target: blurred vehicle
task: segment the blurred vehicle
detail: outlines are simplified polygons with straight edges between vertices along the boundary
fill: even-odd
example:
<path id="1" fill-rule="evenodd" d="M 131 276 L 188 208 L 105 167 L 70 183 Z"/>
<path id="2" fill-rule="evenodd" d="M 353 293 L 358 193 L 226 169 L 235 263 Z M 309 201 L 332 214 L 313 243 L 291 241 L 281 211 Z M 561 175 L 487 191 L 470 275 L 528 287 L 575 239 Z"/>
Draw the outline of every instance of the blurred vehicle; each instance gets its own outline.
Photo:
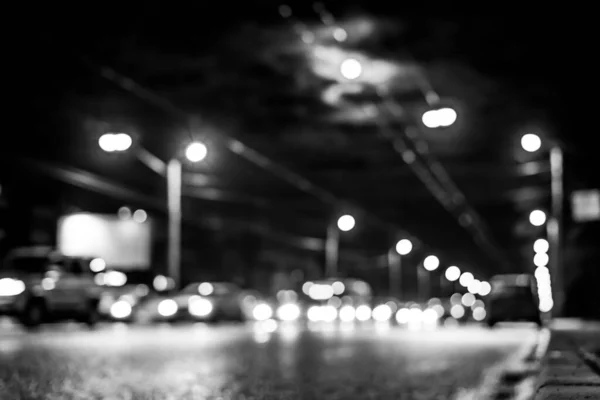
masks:
<path id="1" fill-rule="evenodd" d="M 382 323 L 385 322 L 393 322 L 396 314 L 402 305 L 397 299 L 390 297 L 382 297 L 378 298 L 373 299 L 372 319 L 376 322 Z"/>
<path id="2" fill-rule="evenodd" d="M 0 270 L 0 315 L 8 315 L 13 316 L 20 320 L 25 326 L 34 327 L 46 321 L 73 319 L 92 325 L 98 321 L 99 317 L 98 305 L 102 289 L 94 281 L 94 277 L 89 268 L 89 261 L 84 259 L 64 256 L 51 247 L 39 246 L 16 248 L 7 255 Z"/>
<path id="3" fill-rule="evenodd" d="M 302 320 L 305 314 L 305 305 L 301 300 L 299 294 L 294 290 L 280 290 L 274 299 L 259 300 L 253 308 L 252 313 L 253 319 L 259 321 L 273 318 L 283 322 L 293 322 Z"/>
<path id="4" fill-rule="evenodd" d="M 141 305 L 149 294 L 149 289 L 147 285 L 143 284 L 129 284 L 119 287 L 105 287 L 100 298 L 99 311 L 102 317 L 107 320 L 128 322 L 132 322 L 136 320 L 136 315 Z"/>
<path id="5" fill-rule="evenodd" d="M 306 318 L 312 322 L 332 322 L 339 319 L 343 322 L 357 321 L 362 322 L 370 320 L 372 316 L 372 298 L 373 294 L 371 286 L 366 282 L 358 279 L 346 278 L 329 278 L 321 280 L 305 282 L 302 288 L 304 295 L 302 299 L 306 304 Z"/>
<path id="6" fill-rule="evenodd" d="M 451 318 L 447 310 L 443 303 L 440 299 L 431 299 L 425 304 L 421 304 L 414 302 L 408 302 L 398 305 L 398 309 L 395 315 L 395 319 L 398 325 L 412 329 L 433 328 L 437 326 L 447 318 Z"/>
<path id="7" fill-rule="evenodd" d="M 472 318 L 472 311 L 470 303 L 467 299 L 475 301 L 474 295 L 467 293 L 454 293 L 450 298 L 442 299 L 441 302 L 444 308 L 444 312 L 441 318 L 443 323 L 452 325 L 457 324 L 461 325 L 466 323 Z"/>
<path id="8" fill-rule="evenodd" d="M 486 321 L 487 325 L 492 327 L 499 322 L 510 322 L 523 321 L 534 322 L 539 326 L 543 325 L 538 303 L 534 290 L 534 280 L 531 275 L 523 274 L 519 275 L 509 274 L 504 275 L 497 275 L 491 278 L 492 290 L 487 298 Z"/>
<path id="9" fill-rule="evenodd" d="M 177 293 L 171 294 L 168 292 L 151 292 L 132 307 L 132 315 L 131 319 L 134 321 L 143 323 L 162 322 L 172 322 L 181 319 L 181 311 L 178 307 L 173 297 Z"/>
<path id="10" fill-rule="evenodd" d="M 248 296 L 257 301 L 256 296 L 251 295 L 234 284 L 227 282 L 203 282 L 189 284 L 179 292 L 160 300 L 156 301 L 157 312 L 159 317 L 170 320 L 217 321 L 224 320 L 243 321 L 249 318 L 252 310 Z"/>

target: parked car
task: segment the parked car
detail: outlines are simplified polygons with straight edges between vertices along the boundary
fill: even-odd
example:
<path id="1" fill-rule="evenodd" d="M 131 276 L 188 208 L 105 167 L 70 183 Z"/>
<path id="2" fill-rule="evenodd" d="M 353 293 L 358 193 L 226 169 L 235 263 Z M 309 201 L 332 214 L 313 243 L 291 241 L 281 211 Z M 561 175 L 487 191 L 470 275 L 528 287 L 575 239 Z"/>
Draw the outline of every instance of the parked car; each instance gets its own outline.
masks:
<path id="1" fill-rule="evenodd" d="M 257 300 L 257 296 L 247 291 L 243 290 L 235 284 L 227 282 L 200 282 L 189 284 L 180 291 L 157 303 L 158 314 L 173 320 L 214 321 L 224 320 L 241 321 L 252 318 L 253 309 Z"/>
<path id="2" fill-rule="evenodd" d="M 104 319 L 111 321 L 132 322 L 136 320 L 136 314 L 150 292 L 148 286 L 144 284 L 129 284 L 119 287 L 105 287 L 101 296 L 99 308 L 100 313 Z"/>
<path id="3" fill-rule="evenodd" d="M 500 322 L 526 321 L 535 323 L 539 326 L 543 325 L 542 318 L 534 289 L 534 283 L 532 275 L 497 275 L 491 279 L 492 289 L 490 294 L 487 298 L 487 311 L 486 322 L 489 327 L 493 327 Z"/>
<path id="4" fill-rule="evenodd" d="M 15 249 L 6 256 L 0 269 L 0 315 L 9 315 L 15 317 L 27 327 L 35 327 L 44 322 L 57 320 L 74 319 L 92 325 L 98 321 L 99 317 L 98 306 L 101 293 L 101 289 L 94 281 L 94 277 L 86 260 L 80 258 L 68 257 L 49 247 L 34 246 Z"/>

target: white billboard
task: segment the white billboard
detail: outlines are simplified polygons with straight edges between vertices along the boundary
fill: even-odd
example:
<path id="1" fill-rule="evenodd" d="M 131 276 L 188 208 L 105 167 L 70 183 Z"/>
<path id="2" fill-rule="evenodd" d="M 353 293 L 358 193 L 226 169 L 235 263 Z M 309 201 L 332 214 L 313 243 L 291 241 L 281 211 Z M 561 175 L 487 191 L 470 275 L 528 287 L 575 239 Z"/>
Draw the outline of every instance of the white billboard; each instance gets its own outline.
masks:
<path id="1" fill-rule="evenodd" d="M 94 258 L 98 257 L 104 259 L 108 267 L 116 267 L 135 270 L 146 269 L 150 268 L 151 244 L 151 225 L 149 221 L 141 223 L 137 222 L 132 219 L 122 220 L 116 216 L 86 213 L 66 215 L 59 220 L 58 227 L 57 243 L 59 251 L 66 255 Z"/>
<path id="2" fill-rule="evenodd" d="M 584 222 L 600 220 L 600 190 L 596 189 L 594 190 L 582 190 L 573 192 L 571 198 L 573 219 L 577 222 Z"/>

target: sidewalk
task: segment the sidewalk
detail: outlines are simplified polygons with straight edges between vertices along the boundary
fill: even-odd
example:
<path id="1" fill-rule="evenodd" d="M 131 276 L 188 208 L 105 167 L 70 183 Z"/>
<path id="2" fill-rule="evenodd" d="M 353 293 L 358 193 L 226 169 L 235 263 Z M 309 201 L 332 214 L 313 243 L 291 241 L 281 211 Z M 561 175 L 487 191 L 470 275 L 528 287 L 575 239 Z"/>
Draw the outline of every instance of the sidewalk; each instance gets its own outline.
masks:
<path id="1" fill-rule="evenodd" d="M 535 400 L 577 400 L 581 399 L 600 400 L 600 373 L 598 363 L 600 356 L 600 322 L 582 322 L 570 319 L 559 319 L 554 321 L 551 326 L 552 334 L 547 353 L 542 362 L 542 368 L 538 382 Z"/>

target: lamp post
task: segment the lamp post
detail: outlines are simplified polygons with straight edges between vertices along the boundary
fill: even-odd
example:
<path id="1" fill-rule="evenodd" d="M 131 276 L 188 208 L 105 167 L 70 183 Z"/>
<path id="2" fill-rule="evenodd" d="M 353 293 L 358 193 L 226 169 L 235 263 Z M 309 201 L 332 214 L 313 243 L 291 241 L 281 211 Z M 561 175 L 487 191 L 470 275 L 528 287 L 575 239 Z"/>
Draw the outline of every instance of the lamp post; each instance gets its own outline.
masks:
<path id="1" fill-rule="evenodd" d="M 413 250 L 413 243 L 408 239 L 401 239 L 396 243 L 395 247 L 390 249 L 387 254 L 388 258 L 389 278 L 389 294 L 399 300 L 402 293 L 401 287 L 402 285 L 402 256 L 408 255 Z"/>
<path id="2" fill-rule="evenodd" d="M 430 129 L 445 128 L 449 127 L 455 123 L 458 117 L 457 112 L 453 108 L 449 107 L 442 107 L 428 110 L 423 113 L 421 118 L 423 125 Z"/>
<path id="3" fill-rule="evenodd" d="M 431 281 L 429 273 L 435 270 L 439 267 L 440 263 L 439 258 L 434 255 L 429 255 L 423 260 L 422 264 L 422 268 L 418 267 L 418 271 L 417 275 L 418 281 L 418 287 L 419 293 L 417 297 L 422 301 L 426 301 L 431 295 Z"/>
<path id="4" fill-rule="evenodd" d="M 169 276 L 173 279 L 175 288 L 179 288 L 181 280 L 181 226 L 182 216 L 181 207 L 182 185 L 182 166 L 180 161 L 176 159 L 170 159 L 167 165 L 167 172 L 166 176 L 167 184 L 168 227 L 168 253 L 167 268 Z"/>
<path id="5" fill-rule="evenodd" d="M 554 309 L 553 314 L 556 316 L 562 316 L 564 301 L 564 280 L 562 268 L 562 236 L 563 214 L 564 190 L 564 168 L 563 151 L 559 143 L 551 142 L 549 153 L 551 180 L 551 215 L 546 224 L 547 234 L 551 253 L 549 263 L 552 286 L 554 289 Z M 542 141 L 540 137 L 533 133 L 529 133 L 522 136 L 521 141 L 521 145 L 524 150 L 531 153 L 535 152 L 541 149 L 542 145 Z"/>
<path id="6" fill-rule="evenodd" d="M 348 214 L 346 214 L 341 216 L 336 220 L 330 222 L 327 228 L 325 248 L 326 268 L 326 276 L 330 277 L 334 277 L 338 275 L 339 252 L 340 231 L 345 232 L 351 231 L 355 226 L 356 222 L 353 216 Z"/>
<path id="7" fill-rule="evenodd" d="M 449 266 L 445 271 L 445 272 L 441 278 L 442 280 L 442 285 L 443 289 L 448 283 L 451 292 L 454 293 L 455 291 L 455 285 L 456 281 L 460 278 L 461 272 L 460 268 L 456 266 Z"/>
<path id="8" fill-rule="evenodd" d="M 173 280 L 176 288 L 180 287 L 181 275 L 181 231 L 182 213 L 181 208 L 182 186 L 182 163 L 176 158 L 172 158 L 166 163 L 141 146 L 136 146 L 135 156 L 146 166 L 161 176 L 166 179 L 167 187 L 168 231 L 167 262 L 168 274 Z M 133 144 L 131 136 L 125 133 L 108 133 L 101 136 L 98 142 L 101 149 L 107 152 L 122 152 L 128 150 Z M 208 152 L 206 146 L 199 142 L 193 142 L 187 146 L 185 154 L 187 159 L 192 162 L 198 162 L 206 158 Z"/>

